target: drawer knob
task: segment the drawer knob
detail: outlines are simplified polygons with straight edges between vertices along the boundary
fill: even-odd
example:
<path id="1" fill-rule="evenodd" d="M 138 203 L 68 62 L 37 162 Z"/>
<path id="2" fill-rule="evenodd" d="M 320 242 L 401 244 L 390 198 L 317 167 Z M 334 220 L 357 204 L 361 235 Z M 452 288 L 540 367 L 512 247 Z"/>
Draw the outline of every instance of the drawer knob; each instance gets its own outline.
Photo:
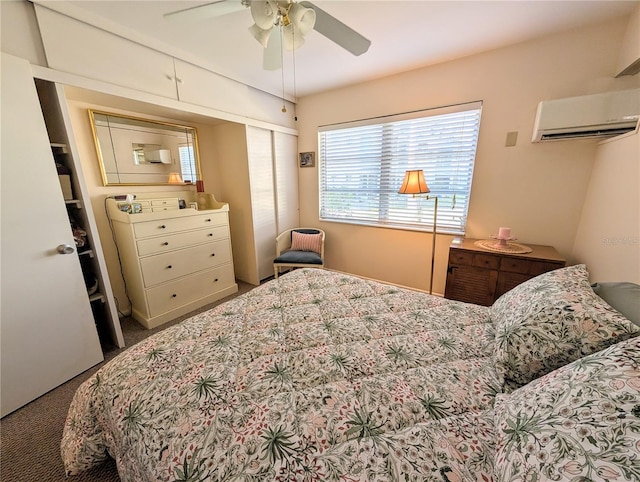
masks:
<path id="1" fill-rule="evenodd" d="M 172 265 L 168 265 L 167 268 L 167 269 L 171 269 L 172 267 Z"/>
<path id="2" fill-rule="evenodd" d="M 204 222 L 211 222 L 211 219 L 209 218 L 204 220 L 206 221 Z"/>
<path id="3" fill-rule="evenodd" d="M 176 298 L 177 296 L 178 295 L 174 293 L 173 295 L 172 293 L 172 298 Z"/>
<path id="4" fill-rule="evenodd" d="M 218 282 L 219 280 L 220 279 L 216 278 L 215 277 L 214 282 Z"/>
<path id="5" fill-rule="evenodd" d="M 213 236 L 213 233 L 208 233 L 208 236 L 211 237 Z"/>
<path id="6" fill-rule="evenodd" d="M 162 225 L 161 224 L 160 229 L 165 229 L 166 227 L 166 225 Z"/>
<path id="7" fill-rule="evenodd" d="M 168 246 L 169 243 L 167 242 L 163 242 L 162 245 L 164 246 Z"/>
<path id="8" fill-rule="evenodd" d="M 211 255 L 212 257 L 215 256 L 215 253 L 212 253 Z"/>

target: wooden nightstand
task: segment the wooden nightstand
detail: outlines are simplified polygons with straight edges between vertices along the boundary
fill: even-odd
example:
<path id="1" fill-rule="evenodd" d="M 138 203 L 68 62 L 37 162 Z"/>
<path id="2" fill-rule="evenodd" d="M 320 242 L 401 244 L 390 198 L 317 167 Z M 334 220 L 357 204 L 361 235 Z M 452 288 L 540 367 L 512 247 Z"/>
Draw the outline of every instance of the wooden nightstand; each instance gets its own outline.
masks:
<path id="1" fill-rule="evenodd" d="M 534 250 L 526 254 L 509 254 L 486 250 L 475 245 L 476 239 L 464 238 L 454 238 L 450 247 L 445 293 L 445 298 L 488 306 L 492 305 L 495 300 L 506 292 L 525 281 L 545 272 L 564 267 L 566 262 L 553 247 L 549 246 L 525 244 Z"/>

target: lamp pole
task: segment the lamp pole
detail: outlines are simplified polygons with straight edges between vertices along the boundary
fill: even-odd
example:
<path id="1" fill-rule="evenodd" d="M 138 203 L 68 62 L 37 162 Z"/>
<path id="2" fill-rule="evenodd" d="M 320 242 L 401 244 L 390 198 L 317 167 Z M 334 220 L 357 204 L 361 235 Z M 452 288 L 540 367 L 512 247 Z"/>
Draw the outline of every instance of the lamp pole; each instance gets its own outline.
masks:
<path id="1" fill-rule="evenodd" d="M 435 254 L 436 244 L 437 216 L 438 204 L 438 196 L 432 196 L 435 202 L 434 209 L 434 215 L 433 232 L 432 241 L 431 262 L 430 279 L 429 290 L 429 294 L 432 294 L 433 285 L 434 269 Z M 431 197 L 427 196 L 427 200 Z"/>
<path id="2" fill-rule="evenodd" d="M 398 192 L 400 194 L 412 194 L 412 197 L 423 197 L 427 200 L 434 199 L 435 203 L 434 208 L 434 215 L 431 258 L 429 294 L 432 294 L 433 288 L 433 283 L 435 255 L 437 228 L 438 195 L 430 196 L 428 194 L 430 190 L 426 183 L 423 170 L 407 170 L 402 184 Z"/>

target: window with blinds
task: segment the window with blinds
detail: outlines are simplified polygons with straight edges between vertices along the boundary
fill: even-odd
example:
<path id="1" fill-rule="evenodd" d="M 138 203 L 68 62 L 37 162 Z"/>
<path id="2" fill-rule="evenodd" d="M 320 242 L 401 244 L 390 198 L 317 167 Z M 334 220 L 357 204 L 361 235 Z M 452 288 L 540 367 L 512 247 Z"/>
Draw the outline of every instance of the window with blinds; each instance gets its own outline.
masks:
<path id="1" fill-rule="evenodd" d="M 192 145 L 180 145 L 178 148 L 180 161 L 182 181 L 190 181 L 193 183 L 195 183 L 197 179 L 197 170 L 195 161 L 194 150 Z"/>
<path id="2" fill-rule="evenodd" d="M 482 102 L 464 104 L 319 128 L 320 220 L 416 229 L 433 229 L 434 201 L 397 193 L 407 170 L 422 169 L 431 195 L 438 196 L 437 231 L 464 235 L 478 139 Z"/>

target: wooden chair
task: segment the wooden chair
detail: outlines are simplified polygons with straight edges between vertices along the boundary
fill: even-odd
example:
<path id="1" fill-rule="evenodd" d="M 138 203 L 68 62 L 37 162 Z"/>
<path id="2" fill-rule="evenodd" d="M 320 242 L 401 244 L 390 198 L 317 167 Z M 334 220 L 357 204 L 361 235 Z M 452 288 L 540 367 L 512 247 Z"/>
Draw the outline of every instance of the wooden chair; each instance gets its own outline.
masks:
<path id="1" fill-rule="evenodd" d="M 315 267 L 320 268 L 324 266 L 324 246 L 325 234 L 323 230 L 315 228 L 295 228 L 283 232 L 278 235 L 276 239 L 276 257 L 274 260 L 274 270 L 275 278 L 279 278 L 280 268 L 285 267 L 293 268 L 300 267 Z M 293 233 L 298 233 L 302 235 L 301 237 Z"/>

